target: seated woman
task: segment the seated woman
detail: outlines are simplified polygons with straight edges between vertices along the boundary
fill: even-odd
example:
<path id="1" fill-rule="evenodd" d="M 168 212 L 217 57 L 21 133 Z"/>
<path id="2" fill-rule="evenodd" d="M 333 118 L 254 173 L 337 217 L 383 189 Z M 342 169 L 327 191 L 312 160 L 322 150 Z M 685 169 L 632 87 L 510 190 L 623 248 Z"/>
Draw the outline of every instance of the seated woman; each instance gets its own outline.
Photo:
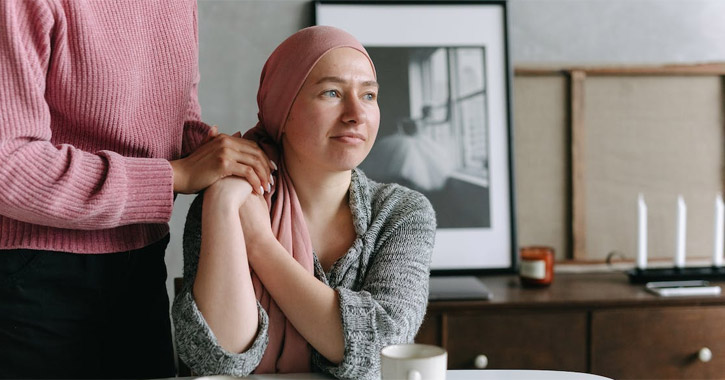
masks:
<path id="1" fill-rule="evenodd" d="M 198 374 L 227 374 L 241 376 L 254 373 L 321 371 L 340 378 L 379 378 L 379 349 L 390 344 L 412 342 L 422 321 L 427 305 L 429 269 L 435 234 L 435 215 L 429 202 L 420 194 L 399 185 L 375 183 L 356 168 L 370 151 L 379 127 L 378 88 L 374 67 L 364 48 L 350 34 L 332 27 L 310 27 L 297 32 L 282 43 L 269 58 L 263 69 L 258 94 L 259 124 L 244 136 L 258 142 L 269 157 L 249 157 L 250 175 L 269 158 L 279 164 L 274 185 L 263 197 L 253 192 L 249 182 L 239 178 L 222 179 L 195 200 L 189 212 L 184 237 L 184 288 L 174 301 L 173 314 L 180 357 Z"/>

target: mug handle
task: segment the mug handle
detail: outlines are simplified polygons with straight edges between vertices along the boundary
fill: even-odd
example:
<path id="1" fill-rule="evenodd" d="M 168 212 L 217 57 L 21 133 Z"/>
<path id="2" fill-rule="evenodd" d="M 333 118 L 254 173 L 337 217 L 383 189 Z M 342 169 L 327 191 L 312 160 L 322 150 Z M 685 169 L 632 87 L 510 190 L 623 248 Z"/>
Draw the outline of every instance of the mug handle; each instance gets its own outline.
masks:
<path id="1" fill-rule="evenodd" d="M 416 370 L 409 370 L 407 374 L 407 380 L 422 380 L 422 378 L 421 373 Z"/>

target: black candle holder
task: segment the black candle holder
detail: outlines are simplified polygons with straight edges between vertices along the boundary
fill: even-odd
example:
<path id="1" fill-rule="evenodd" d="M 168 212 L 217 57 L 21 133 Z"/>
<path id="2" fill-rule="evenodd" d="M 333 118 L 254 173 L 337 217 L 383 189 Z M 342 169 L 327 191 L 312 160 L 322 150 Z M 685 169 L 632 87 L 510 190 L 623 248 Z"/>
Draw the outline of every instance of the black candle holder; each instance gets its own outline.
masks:
<path id="1" fill-rule="evenodd" d="M 627 271 L 630 283 L 641 284 L 656 281 L 673 281 L 696 280 L 700 280 L 721 281 L 725 280 L 725 267 L 707 266 L 709 267 L 686 267 L 680 268 L 676 267 L 668 268 L 653 268 L 641 269 L 637 268 Z"/>

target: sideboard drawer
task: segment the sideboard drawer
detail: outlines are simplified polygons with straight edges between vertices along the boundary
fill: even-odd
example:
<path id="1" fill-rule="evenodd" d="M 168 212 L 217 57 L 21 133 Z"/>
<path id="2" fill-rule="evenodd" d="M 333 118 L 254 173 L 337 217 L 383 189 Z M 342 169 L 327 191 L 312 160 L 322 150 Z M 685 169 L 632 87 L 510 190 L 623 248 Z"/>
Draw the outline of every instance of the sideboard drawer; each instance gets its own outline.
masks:
<path id="1" fill-rule="evenodd" d="M 722 378 L 725 374 L 725 307 L 719 306 L 701 307 L 672 307 L 606 310 L 593 311 L 591 328 L 592 362 L 591 371 L 597 374 L 618 379 L 646 378 L 671 379 L 696 378 Z M 707 359 L 708 350 L 712 359 L 704 363 L 699 357 L 701 352 L 704 359 Z"/>
<path id="2" fill-rule="evenodd" d="M 585 372 L 587 368 L 587 312 L 540 312 L 496 311 L 488 313 L 449 313 L 447 317 L 447 338 L 445 344 L 449 354 L 448 365 L 449 369 L 463 369 L 476 368 L 476 359 L 481 364 L 481 355 L 485 356 L 486 368 L 501 369 L 552 369 Z"/>

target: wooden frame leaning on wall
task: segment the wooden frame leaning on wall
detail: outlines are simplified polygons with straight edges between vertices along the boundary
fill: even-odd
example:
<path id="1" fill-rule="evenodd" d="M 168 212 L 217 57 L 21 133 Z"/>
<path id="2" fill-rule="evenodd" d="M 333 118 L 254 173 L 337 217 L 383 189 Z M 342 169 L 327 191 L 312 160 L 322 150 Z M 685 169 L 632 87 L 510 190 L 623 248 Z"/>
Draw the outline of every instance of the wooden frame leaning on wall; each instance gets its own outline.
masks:
<path id="1" fill-rule="evenodd" d="M 567 234 L 564 258 L 559 256 L 560 261 L 569 261 L 579 263 L 600 263 L 604 260 L 601 249 L 593 254 L 592 250 L 599 245 L 589 242 L 594 238 L 589 231 L 596 211 L 591 208 L 601 206 L 590 204 L 591 178 L 592 168 L 603 157 L 592 157 L 590 135 L 592 126 L 587 124 L 592 121 L 588 114 L 593 107 L 592 100 L 587 98 L 588 87 L 593 81 L 610 80 L 625 82 L 637 80 L 666 80 L 675 78 L 684 82 L 697 77 L 718 77 L 720 98 L 712 101 L 721 109 L 712 113 L 713 117 L 722 119 L 723 109 L 723 88 L 725 88 L 725 63 L 708 63 L 706 64 L 642 66 L 629 65 L 623 66 L 517 67 L 514 71 L 515 79 L 539 77 L 560 78 L 565 81 L 566 91 L 565 95 L 567 147 L 566 155 L 568 171 L 566 181 Z M 722 120 L 713 120 L 718 126 L 720 136 L 719 169 L 714 174 L 718 176 L 715 191 L 721 191 L 725 186 L 725 178 L 722 167 L 725 167 L 722 139 L 724 134 Z M 626 259 L 634 260 L 634 250 L 629 235 L 623 247 L 612 247 L 613 252 L 619 250 Z M 655 189 L 651 192 L 661 192 L 652 196 L 664 197 L 665 191 L 673 192 L 672 199 L 679 190 L 677 185 L 671 185 L 672 189 Z M 694 257 L 709 258 L 710 252 L 697 249 Z M 669 249 L 671 239 L 665 236 L 662 251 Z M 517 103 L 517 112 L 527 112 L 521 109 L 521 105 Z M 661 260 L 669 259 L 669 254 L 662 254 Z M 678 178 L 665 179 L 676 183 Z M 517 146 L 517 156 L 523 153 Z M 669 232 L 668 227 L 663 227 L 663 232 Z M 710 189 L 703 189 L 702 192 L 709 193 Z M 632 220 L 634 220 L 634 212 L 632 207 Z M 631 232 L 633 237 L 635 231 L 632 227 Z M 635 183 L 639 178 L 631 178 Z M 623 139 L 632 136 L 622 136 Z"/>

